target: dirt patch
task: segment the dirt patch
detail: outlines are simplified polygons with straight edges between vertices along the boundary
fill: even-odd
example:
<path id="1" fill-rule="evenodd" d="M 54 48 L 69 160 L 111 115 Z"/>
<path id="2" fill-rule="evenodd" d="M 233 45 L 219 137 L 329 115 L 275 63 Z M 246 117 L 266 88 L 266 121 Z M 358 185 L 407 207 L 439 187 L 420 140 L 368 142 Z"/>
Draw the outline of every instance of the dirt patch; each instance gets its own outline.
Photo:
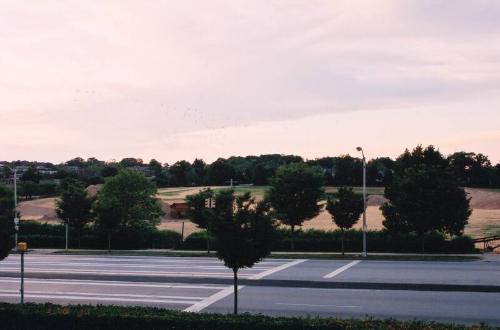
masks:
<path id="1" fill-rule="evenodd" d="M 56 198 L 45 198 L 29 201 L 25 201 L 18 204 L 18 209 L 21 213 L 22 219 L 37 220 L 53 220 L 57 219 L 55 208 L 55 202 Z"/>
<path id="2" fill-rule="evenodd" d="M 494 192 L 481 189 L 473 189 L 467 188 L 466 191 L 471 198 L 471 204 L 473 211 L 465 232 L 474 237 L 478 237 L 490 235 L 500 234 L 500 192 Z M 162 208 L 166 214 L 162 219 L 159 228 L 174 230 L 181 233 L 182 227 L 182 223 L 184 220 L 184 227 L 185 237 L 191 233 L 199 230 L 196 225 L 187 220 L 174 219 L 170 215 L 169 205 L 174 202 L 183 202 L 187 195 L 196 193 L 202 188 L 198 187 L 185 187 L 181 188 L 175 188 L 159 189 L 158 194 Z M 19 209 L 22 215 L 22 219 L 29 220 L 39 220 L 45 222 L 58 222 L 55 211 L 55 198 L 46 198 L 37 200 L 21 202 L 19 205 Z M 386 200 L 382 195 L 370 195 L 368 201 L 367 218 L 368 229 L 382 229 L 383 216 L 379 208 Z M 318 217 L 304 223 L 303 229 L 313 228 L 318 229 L 329 230 L 337 228 L 332 221 L 331 217 L 327 212 L 323 211 Z M 97 185 L 88 187 L 89 194 L 97 192 L 101 188 Z M 254 195 L 259 199 L 263 198 L 263 194 L 257 191 Z M 361 218 L 354 228 L 361 228 L 362 224 Z M 215 189 L 220 189 L 224 187 L 212 187 Z"/>
<path id="3" fill-rule="evenodd" d="M 496 209 L 500 209 L 500 192 L 495 192 L 482 189 L 468 188 L 467 187 L 466 191 L 471 199 L 471 207 L 474 209 L 490 209 L 488 210 Z"/>

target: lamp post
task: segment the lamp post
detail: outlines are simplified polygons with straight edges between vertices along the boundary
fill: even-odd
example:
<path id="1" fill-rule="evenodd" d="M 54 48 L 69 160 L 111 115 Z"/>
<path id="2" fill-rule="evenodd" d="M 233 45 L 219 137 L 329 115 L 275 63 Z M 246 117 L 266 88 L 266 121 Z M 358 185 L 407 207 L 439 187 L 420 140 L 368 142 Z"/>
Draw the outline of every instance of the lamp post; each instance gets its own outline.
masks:
<path id="1" fill-rule="evenodd" d="M 13 169 L 7 166 L 4 166 L 13 172 L 13 181 L 14 201 L 14 215 L 15 235 L 15 251 L 18 251 L 18 238 L 19 224 L 19 220 L 17 210 L 17 169 L 15 166 Z"/>
<path id="2" fill-rule="evenodd" d="M 13 185 L 14 187 L 14 213 L 15 233 L 15 245 L 16 251 L 18 248 L 18 238 L 19 224 L 19 220 L 17 210 L 17 170 L 15 167 L 13 171 L 14 173 L 14 181 Z"/>
<path id="3" fill-rule="evenodd" d="M 363 149 L 361 147 L 357 147 L 356 150 L 362 153 L 363 171 L 363 248 L 362 257 L 367 257 L 367 252 L 366 239 L 367 231 L 366 212 L 367 208 L 366 193 L 366 160 Z"/>

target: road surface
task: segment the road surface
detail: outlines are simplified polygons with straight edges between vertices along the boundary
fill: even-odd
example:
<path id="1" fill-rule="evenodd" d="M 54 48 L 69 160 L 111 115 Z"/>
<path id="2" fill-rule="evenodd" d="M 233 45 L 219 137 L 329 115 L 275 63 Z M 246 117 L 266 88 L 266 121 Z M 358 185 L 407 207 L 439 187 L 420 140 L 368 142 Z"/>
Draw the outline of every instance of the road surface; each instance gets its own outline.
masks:
<path id="1" fill-rule="evenodd" d="M 273 315 L 356 317 L 372 316 L 377 318 L 420 319 L 469 324 L 483 322 L 493 325 L 500 325 L 500 258 L 491 258 L 486 261 L 450 262 L 317 260 L 267 259 L 252 268 L 240 271 L 240 311 Z M 215 258 L 165 257 L 44 255 L 30 254 L 25 257 L 25 301 L 30 302 L 51 302 L 61 304 L 97 304 L 153 306 L 195 312 L 215 312 L 228 313 L 232 311 L 232 272 Z M 19 302 L 19 255 L 12 255 L 0 263 L 0 301 Z"/>

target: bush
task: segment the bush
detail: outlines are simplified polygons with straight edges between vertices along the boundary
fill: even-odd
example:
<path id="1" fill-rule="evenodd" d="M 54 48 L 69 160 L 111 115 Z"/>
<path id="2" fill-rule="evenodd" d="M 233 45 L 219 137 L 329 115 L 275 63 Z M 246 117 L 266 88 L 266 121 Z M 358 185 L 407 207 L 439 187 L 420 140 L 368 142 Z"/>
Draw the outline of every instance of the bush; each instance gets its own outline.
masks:
<path id="1" fill-rule="evenodd" d="M 207 235 L 207 231 L 198 231 L 200 232 L 195 232 L 189 235 L 182 244 L 182 248 L 188 250 L 205 250 L 207 247 L 206 239 Z M 210 248 L 212 249 L 216 249 L 216 244 L 215 240 L 213 236 L 211 236 L 210 239 Z"/>
<path id="2" fill-rule="evenodd" d="M 112 234 L 112 249 L 145 249 L 149 248 L 164 249 L 174 248 L 179 246 L 181 242 L 181 238 L 179 233 L 167 230 L 159 230 L 151 226 L 137 225 L 123 228 Z M 31 248 L 64 248 L 65 244 L 65 229 L 64 225 L 57 225 L 43 224 L 33 221 L 22 221 L 20 226 L 19 241 L 26 241 Z M 69 244 L 71 248 L 96 249 L 107 249 L 107 239 L 106 234 L 98 231 L 93 226 L 87 226 L 82 231 L 80 236 L 70 231 L 70 240 Z"/>
<path id="3" fill-rule="evenodd" d="M 50 304 L 30 304 L 18 305 L 1 303 L 0 308 L 0 323 L 2 330 L 30 330 L 34 329 L 43 330 L 75 329 L 125 329 L 130 330 L 137 329 L 141 330 L 154 329 L 232 329 L 236 330 L 279 329 L 409 329 L 479 329 L 479 327 L 467 327 L 456 325 L 451 325 L 420 321 L 406 321 L 363 319 L 357 320 L 326 318 L 270 317 L 261 315 L 252 315 L 248 314 L 236 315 L 208 314 L 195 314 L 156 308 L 78 305 L 74 306 L 61 306 Z"/>
<path id="4" fill-rule="evenodd" d="M 421 244 L 420 240 L 416 235 L 408 234 L 394 235 L 386 231 L 369 231 L 367 234 L 367 240 L 368 250 L 373 252 L 421 253 Z M 295 232 L 295 251 L 316 252 L 337 252 L 341 251 L 341 238 L 342 234 L 340 230 L 326 231 L 310 229 L 311 230 L 300 230 Z M 469 236 L 460 236 L 452 239 L 448 239 L 440 233 L 435 232 L 426 236 L 425 245 L 427 253 L 470 253 L 475 252 L 474 242 Z M 345 248 L 346 252 L 358 252 L 362 250 L 362 230 L 350 230 L 345 232 Z M 273 251 L 289 251 L 290 230 L 286 229 L 278 229 L 276 233 L 276 237 L 273 247 Z"/>

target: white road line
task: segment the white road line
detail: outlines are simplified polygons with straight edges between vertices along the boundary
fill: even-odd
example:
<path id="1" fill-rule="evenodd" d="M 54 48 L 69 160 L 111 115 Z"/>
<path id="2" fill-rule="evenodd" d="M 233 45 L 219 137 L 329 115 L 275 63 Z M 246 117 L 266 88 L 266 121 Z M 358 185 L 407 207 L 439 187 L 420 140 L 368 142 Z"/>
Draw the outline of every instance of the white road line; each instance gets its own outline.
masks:
<path id="1" fill-rule="evenodd" d="M 216 302 L 232 294 L 234 289 L 232 285 L 227 287 L 223 290 L 199 302 L 194 303 L 193 305 L 189 307 L 184 310 L 186 312 L 199 312 Z M 245 287 L 243 286 L 238 286 L 238 290 L 240 290 Z"/>
<path id="2" fill-rule="evenodd" d="M 59 279 L 43 280 L 35 280 L 28 278 L 24 280 L 26 284 L 44 284 L 67 285 L 75 285 L 98 286 L 135 287 L 165 288 L 193 289 L 221 290 L 227 288 L 224 286 L 215 286 L 193 285 L 182 285 L 168 284 L 163 285 L 159 284 L 151 284 L 143 282 L 133 282 L 111 281 L 104 281 L 100 282 L 79 280 L 63 280 Z M 19 278 L 0 278 L 0 283 L 19 283 Z"/>
<path id="3" fill-rule="evenodd" d="M 326 279 L 332 278 L 341 273 L 352 267 L 361 262 L 361 260 L 356 260 L 347 264 L 324 276 L 322 277 Z"/>
<path id="4" fill-rule="evenodd" d="M 76 296 L 66 295 L 57 296 L 49 295 L 36 295 L 27 293 L 24 298 L 55 299 L 53 300 L 62 299 L 80 300 L 93 301 L 100 301 L 123 302 L 132 302 L 155 303 L 171 304 L 190 305 L 197 302 L 196 301 L 186 300 L 167 300 L 145 299 L 121 298 L 112 298 L 91 296 L 87 297 Z M 6 294 L 0 293 L 0 297 L 13 297 L 18 298 L 20 293 L 10 294 Z"/>
<path id="5" fill-rule="evenodd" d="M 161 276 L 168 277 L 184 276 L 191 277 L 223 277 L 232 278 L 233 275 L 229 273 L 187 272 L 165 272 L 143 271 L 135 271 L 131 270 L 127 271 L 117 271 L 95 270 L 62 269 L 52 270 L 41 269 L 33 268 L 26 268 L 25 271 L 27 273 L 52 273 L 75 274 L 100 275 L 135 275 L 139 276 L 144 275 L 157 277 Z M 12 268 L 5 268 L 4 271 L 18 271 L 18 269 Z M 251 275 L 243 275 L 242 277 L 246 278 Z"/>
<path id="6" fill-rule="evenodd" d="M 254 280 L 258 280 L 275 273 L 290 267 L 294 266 L 303 262 L 307 261 L 307 259 L 299 259 L 288 263 L 268 270 L 258 274 L 249 277 L 249 279 Z"/>
<path id="7" fill-rule="evenodd" d="M 167 300 L 172 299 L 184 300 L 188 299 L 193 301 L 206 299 L 208 297 L 183 296 L 174 296 L 152 295 L 122 294 L 112 293 L 89 293 L 77 292 L 55 291 L 51 292 L 43 291 L 38 291 L 28 290 L 28 294 L 48 295 L 47 294 L 58 296 L 62 295 L 65 296 L 71 295 L 72 296 L 100 297 L 111 297 L 134 298 L 144 298 L 167 299 Z M 0 294 L 19 293 L 18 290 L 0 290 Z"/>
<path id="8" fill-rule="evenodd" d="M 68 267 L 68 266 L 77 267 L 101 267 L 116 268 L 137 268 L 160 269 L 197 269 L 220 270 L 227 270 L 228 268 L 221 264 L 220 266 L 208 266 L 186 265 L 153 265 L 131 264 L 124 265 L 118 264 L 106 264 L 84 263 L 46 263 L 42 264 L 34 263 L 29 263 L 30 266 L 37 265 Z M 269 267 L 253 267 L 252 270 L 265 270 L 269 269 Z M 19 266 L 16 264 L 4 263 L 5 266 Z M 32 269 L 44 269 L 42 268 L 32 267 Z"/>

